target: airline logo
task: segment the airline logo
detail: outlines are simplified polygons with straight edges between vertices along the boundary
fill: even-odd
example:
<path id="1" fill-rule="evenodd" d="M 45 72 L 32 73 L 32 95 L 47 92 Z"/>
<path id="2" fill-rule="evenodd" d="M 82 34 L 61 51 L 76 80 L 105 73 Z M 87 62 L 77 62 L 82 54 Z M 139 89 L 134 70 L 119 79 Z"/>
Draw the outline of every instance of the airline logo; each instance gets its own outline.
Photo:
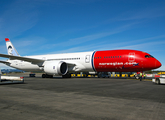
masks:
<path id="1" fill-rule="evenodd" d="M 131 53 L 129 53 L 128 57 L 128 61 L 135 61 L 135 53 L 133 52 Z"/>
<path id="2" fill-rule="evenodd" d="M 103 65 L 110 66 L 123 65 L 136 65 L 138 63 L 136 62 L 124 62 L 126 63 L 120 62 L 112 62 L 108 63 L 99 63 L 99 65 L 102 65 L 105 66 Z"/>
<path id="3" fill-rule="evenodd" d="M 16 52 L 10 44 L 7 49 L 8 49 L 8 53 L 9 55 L 13 55 L 17 56 L 17 53 Z"/>
<path id="4" fill-rule="evenodd" d="M 5 38 L 6 43 L 8 52 L 9 56 L 10 55 L 18 56 L 19 55 L 12 44 L 8 38 Z"/>

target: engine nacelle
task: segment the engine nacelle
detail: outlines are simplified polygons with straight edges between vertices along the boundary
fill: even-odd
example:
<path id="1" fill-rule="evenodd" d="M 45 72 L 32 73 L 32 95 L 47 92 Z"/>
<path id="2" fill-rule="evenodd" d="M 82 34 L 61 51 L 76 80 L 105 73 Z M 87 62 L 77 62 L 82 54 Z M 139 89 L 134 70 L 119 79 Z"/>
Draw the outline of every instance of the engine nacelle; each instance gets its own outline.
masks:
<path id="1" fill-rule="evenodd" d="M 44 72 L 50 75 L 65 75 L 68 71 L 68 67 L 66 63 L 62 61 L 46 61 L 44 64 Z"/>

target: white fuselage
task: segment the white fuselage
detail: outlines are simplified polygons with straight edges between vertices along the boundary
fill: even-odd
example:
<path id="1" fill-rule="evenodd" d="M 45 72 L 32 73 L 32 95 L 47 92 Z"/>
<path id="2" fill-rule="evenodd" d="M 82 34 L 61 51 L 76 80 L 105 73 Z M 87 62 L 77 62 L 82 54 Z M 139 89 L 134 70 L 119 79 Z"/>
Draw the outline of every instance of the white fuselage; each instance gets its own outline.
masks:
<path id="1" fill-rule="evenodd" d="M 70 53 L 58 54 L 44 55 L 30 56 L 26 56 L 24 57 L 31 58 L 40 59 L 48 61 L 62 61 L 67 63 L 69 67 L 69 63 L 70 64 L 72 64 L 69 68 L 69 71 L 92 71 L 90 72 L 94 71 L 92 67 L 92 56 L 94 52 L 83 52 L 79 53 Z M 33 64 L 29 62 L 18 60 L 9 60 L 7 61 L 11 63 L 10 64 L 9 66 L 26 71 L 42 71 L 42 67 L 38 65 L 34 64 Z"/>

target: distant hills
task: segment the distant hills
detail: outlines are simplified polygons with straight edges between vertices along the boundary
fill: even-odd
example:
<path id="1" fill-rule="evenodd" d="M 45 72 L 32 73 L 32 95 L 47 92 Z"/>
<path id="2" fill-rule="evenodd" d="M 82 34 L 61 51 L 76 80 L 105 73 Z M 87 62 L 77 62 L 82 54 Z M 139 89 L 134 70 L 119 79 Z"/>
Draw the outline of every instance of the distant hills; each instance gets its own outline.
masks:
<path id="1" fill-rule="evenodd" d="M 16 73 L 20 73 L 24 72 L 24 71 L 16 69 L 1 69 L 2 74 L 7 73 L 11 73 L 15 72 Z"/>

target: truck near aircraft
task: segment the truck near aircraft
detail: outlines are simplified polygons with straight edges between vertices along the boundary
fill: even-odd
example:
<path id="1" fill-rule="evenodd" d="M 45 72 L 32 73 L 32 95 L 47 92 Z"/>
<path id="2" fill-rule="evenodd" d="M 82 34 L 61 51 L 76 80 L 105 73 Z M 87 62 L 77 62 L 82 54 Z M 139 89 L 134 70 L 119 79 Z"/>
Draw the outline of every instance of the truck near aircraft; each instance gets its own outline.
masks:
<path id="1" fill-rule="evenodd" d="M 159 85 L 160 84 L 165 84 L 165 75 L 155 75 L 155 76 L 152 80 L 152 82 Z"/>

